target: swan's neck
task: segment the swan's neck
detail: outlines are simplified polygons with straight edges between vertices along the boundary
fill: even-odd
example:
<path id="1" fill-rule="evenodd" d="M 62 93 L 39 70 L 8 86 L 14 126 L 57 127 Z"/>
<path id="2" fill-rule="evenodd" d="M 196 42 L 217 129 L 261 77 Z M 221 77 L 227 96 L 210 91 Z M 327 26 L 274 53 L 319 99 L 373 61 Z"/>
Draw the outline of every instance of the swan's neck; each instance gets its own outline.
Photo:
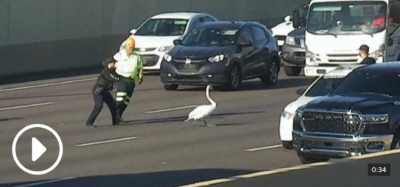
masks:
<path id="1" fill-rule="evenodd" d="M 207 87 L 206 96 L 208 100 L 211 104 L 212 106 L 216 106 L 215 100 L 214 102 L 210 96 L 209 91 L 209 87 Z"/>

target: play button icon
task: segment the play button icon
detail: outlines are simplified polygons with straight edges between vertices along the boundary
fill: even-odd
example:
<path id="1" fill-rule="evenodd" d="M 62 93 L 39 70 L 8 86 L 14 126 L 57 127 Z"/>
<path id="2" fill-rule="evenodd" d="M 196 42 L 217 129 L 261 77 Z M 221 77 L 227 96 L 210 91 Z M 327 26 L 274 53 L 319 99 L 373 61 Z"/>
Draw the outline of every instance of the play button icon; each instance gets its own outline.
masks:
<path id="1" fill-rule="evenodd" d="M 46 147 L 45 148 L 41 142 L 39 142 L 35 137 L 33 138 L 32 139 L 32 161 L 35 161 L 41 157 L 46 151 L 47 150 Z"/>
<path id="2" fill-rule="evenodd" d="M 32 175 L 43 175 L 48 173 L 55 169 L 60 162 L 63 154 L 63 145 L 60 137 L 55 130 L 54 130 L 48 126 L 40 124 L 32 124 L 20 130 L 14 139 L 12 146 L 12 153 L 14 160 L 20 169 Z M 41 171 L 35 171 L 27 169 L 24 165 L 22 165 L 17 156 L 16 151 L 16 145 L 18 141 L 18 140 L 23 133 L 29 130 L 36 128 L 37 128 L 46 130 L 50 132 L 54 135 L 57 140 L 59 147 L 59 153 L 57 159 L 53 165 L 49 168 L 45 170 Z M 47 148 L 38 140 L 38 136 L 30 138 L 32 143 L 31 144 L 32 153 L 31 158 L 33 162 L 36 162 L 47 150 Z"/>

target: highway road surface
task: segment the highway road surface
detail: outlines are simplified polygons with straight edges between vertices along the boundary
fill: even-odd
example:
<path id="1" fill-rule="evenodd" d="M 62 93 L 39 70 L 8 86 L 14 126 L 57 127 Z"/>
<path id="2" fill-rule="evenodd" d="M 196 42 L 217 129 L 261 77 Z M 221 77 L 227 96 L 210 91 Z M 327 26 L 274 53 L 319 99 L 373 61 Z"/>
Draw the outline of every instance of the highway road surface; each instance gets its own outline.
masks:
<path id="1" fill-rule="evenodd" d="M 302 165 L 294 152 L 281 147 L 278 134 L 279 117 L 285 105 L 297 97 L 295 90 L 306 86 L 313 80 L 303 77 L 286 77 L 282 72 L 277 86 L 264 87 L 259 80 L 255 80 L 243 82 L 241 90 L 234 92 L 211 91 L 211 96 L 217 103 L 217 109 L 207 122 L 216 125 L 215 127 L 195 127 L 192 122 L 183 123 L 187 115 L 196 105 L 209 103 L 205 97 L 205 87 L 182 86 L 178 91 L 164 91 L 157 75 L 146 76 L 142 85 L 138 85 L 130 104 L 123 117 L 129 123 L 119 126 L 112 126 L 109 111 L 106 104 L 97 120 L 97 128 L 85 128 L 85 121 L 94 105 L 91 92 L 96 74 L 62 79 L 55 79 L 26 84 L 5 85 L 0 91 L 0 159 L 0 186 L 93 186 L 100 187 L 105 186 L 166 187 L 179 186 L 280 168 Z M 20 130 L 31 124 L 43 124 L 55 129 L 63 143 L 63 153 L 59 164 L 55 169 L 44 175 L 31 175 L 19 168 L 13 158 L 12 147 L 14 139 Z M 37 171 L 46 170 L 54 164 L 59 156 L 60 149 L 56 138 L 48 131 L 36 128 L 21 134 L 16 144 L 15 154 L 21 164 L 27 169 Z M 36 161 L 32 161 L 32 138 L 36 138 L 47 150 Z"/>

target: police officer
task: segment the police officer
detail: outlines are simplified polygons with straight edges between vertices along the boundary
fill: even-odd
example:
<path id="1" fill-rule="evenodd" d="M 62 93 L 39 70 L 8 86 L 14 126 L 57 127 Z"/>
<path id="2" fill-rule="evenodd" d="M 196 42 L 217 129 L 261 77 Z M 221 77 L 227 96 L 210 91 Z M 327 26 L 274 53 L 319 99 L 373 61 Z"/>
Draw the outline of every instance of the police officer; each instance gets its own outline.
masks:
<path id="1" fill-rule="evenodd" d="M 117 61 L 116 64 L 116 73 L 119 75 L 120 79 L 117 83 L 116 104 L 116 110 L 117 116 L 122 122 L 122 115 L 129 103 L 135 87 L 135 83 L 141 84 L 143 80 L 143 64 L 142 59 L 140 55 L 134 52 L 135 44 L 135 40 L 129 37 L 125 42 L 125 47 L 115 54 L 113 58 Z"/>
<path id="2" fill-rule="evenodd" d="M 110 92 L 114 87 L 114 82 L 119 80 L 118 76 L 115 72 L 115 63 L 114 59 L 110 58 L 105 60 L 103 64 L 105 67 L 100 74 L 92 90 L 93 95 L 95 104 L 95 106 L 91 113 L 86 122 L 86 127 L 94 127 L 93 125 L 97 117 L 101 111 L 103 106 L 103 101 L 107 104 L 110 110 L 112 117 L 112 121 L 113 125 L 119 125 L 120 121 L 117 116 L 115 108 L 116 106 L 114 99 Z"/>
<path id="3" fill-rule="evenodd" d="M 361 63 L 359 64 L 375 64 L 376 62 L 377 61 L 373 58 L 369 57 L 369 47 L 366 45 L 361 45 L 359 49 L 359 53 L 360 55 L 363 59 Z"/>

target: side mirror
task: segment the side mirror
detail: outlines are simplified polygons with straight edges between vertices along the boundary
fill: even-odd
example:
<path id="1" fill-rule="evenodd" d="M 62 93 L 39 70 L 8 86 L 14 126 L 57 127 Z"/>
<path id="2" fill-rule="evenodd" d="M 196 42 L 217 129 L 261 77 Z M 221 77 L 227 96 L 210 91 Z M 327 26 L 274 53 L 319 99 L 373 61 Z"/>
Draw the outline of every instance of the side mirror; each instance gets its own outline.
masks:
<path id="1" fill-rule="evenodd" d="M 138 31 L 136 29 L 132 29 L 130 32 L 132 34 L 134 34 Z"/>
<path id="2" fill-rule="evenodd" d="M 288 16 L 285 16 L 284 21 L 286 22 L 290 22 L 291 20 L 291 19 L 290 15 L 286 15 Z"/>
<path id="3" fill-rule="evenodd" d="M 300 19 L 300 13 L 298 9 L 297 9 L 293 11 L 293 27 L 295 28 L 299 28 L 301 26 Z"/>
<path id="4" fill-rule="evenodd" d="M 296 93 L 299 95 L 303 95 L 306 90 L 305 88 L 301 88 L 301 89 L 296 90 Z"/>
<path id="5" fill-rule="evenodd" d="M 394 43 L 392 38 L 389 38 L 388 42 L 388 46 L 392 46 Z"/>
<path id="6" fill-rule="evenodd" d="M 175 45 L 179 45 L 183 42 L 182 41 L 181 39 L 177 39 L 173 41 L 174 45 L 177 46 Z"/>

